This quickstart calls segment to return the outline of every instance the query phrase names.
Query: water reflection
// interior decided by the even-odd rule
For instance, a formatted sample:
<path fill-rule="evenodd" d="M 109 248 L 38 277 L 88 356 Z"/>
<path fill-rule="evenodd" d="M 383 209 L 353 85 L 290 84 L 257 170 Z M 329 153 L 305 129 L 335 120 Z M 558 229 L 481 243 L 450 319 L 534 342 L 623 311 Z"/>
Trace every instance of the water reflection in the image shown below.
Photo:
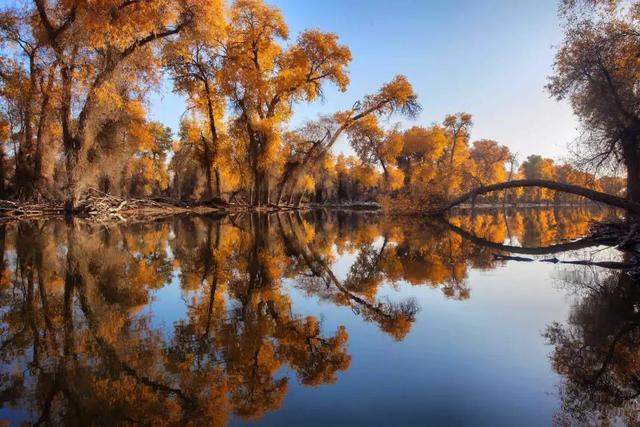
<path fill-rule="evenodd" d="M 343 325 L 329 331 L 320 319 L 297 308 L 291 296 L 292 289 L 335 306 L 351 308 L 353 315 L 373 325 L 397 342 L 408 336 L 420 310 L 418 300 L 388 291 L 401 282 L 441 289 L 446 298 L 461 300 L 470 298 L 469 269 L 491 269 L 505 262 L 495 257 L 495 249 L 472 242 L 454 229 L 415 218 L 393 219 L 372 215 L 317 211 L 301 214 L 239 215 L 217 219 L 178 217 L 165 221 L 127 225 L 100 226 L 57 222 L 31 222 L 0 226 L 0 249 L 3 254 L 0 275 L 0 396 L 5 418 L 30 424 L 103 425 L 139 424 L 164 425 L 227 425 L 232 416 L 256 420 L 281 406 L 293 378 L 308 388 L 333 383 L 350 367 L 349 332 Z M 605 350 L 614 341 L 613 355 L 593 387 L 617 402 L 630 399 L 640 380 L 622 371 L 635 363 L 636 309 L 634 287 L 603 278 L 593 284 L 605 294 L 586 298 L 585 308 L 578 307 L 569 327 L 555 325 L 546 333 L 555 347 L 554 367 L 568 379 L 564 394 L 569 407 L 588 401 L 580 391 L 590 375 L 588 366 L 569 366 L 579 354 L 582 360 L 597 358 L 584 352 Z M 540 209 L 524 212 L 488 213 L 450 218 L 453 224 L 490 242 L 542 246 L 583 234 L 596 212 L 574 210 L 566 214 Z M 149 308 L 155 291 L 177 281 L 183 297 L 174 304 L 186 306 L 186 316 L 169 326 L 170 334 L 154 326 Z M 354 260 L 343 274 L 334 270 L 340 258 L 350 253 Z M 579 346 L 589 337 L 595 341 L 585 350 Z M 576 334 L 577 326 L 590 333 Z"/>
<path fill-rule="evenodd" d="M 620 421 L 627 425 L 637 425 L 640 421 L 640 406 L 638 400 L 640 393 L 640 284 L 625 273 L 605 271 L 598 269 L 581 268 L 567 271 L 562 275 L 564 284 L 579 295 L 578 301 L 573 308 L 566 324 L 556 322 L 548 327 L 545 333 L 549 343 L 553 345 L 552 359 L 553 367 L 563 378 L 560 390 L 563 411 L 558 414 L 558 424 L 570 425 L 572 420 L 587 424 L 610 425 Z"/>

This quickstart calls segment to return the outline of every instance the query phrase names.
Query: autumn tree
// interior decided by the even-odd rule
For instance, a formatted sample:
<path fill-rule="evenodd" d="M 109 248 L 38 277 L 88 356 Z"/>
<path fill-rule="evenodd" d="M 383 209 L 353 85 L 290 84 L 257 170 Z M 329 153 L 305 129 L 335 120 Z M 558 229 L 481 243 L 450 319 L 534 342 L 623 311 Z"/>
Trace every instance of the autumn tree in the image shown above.
<path fill-rule="evenodd" d="M 167 156 L 173 145 L 172 130 L 158 122 L 150 122 L 144 121 L 129 131 L 129 138 L 133 134 L 137 139 L 134 154 L 127 163 L 123 186 L 124 194 L 136 197 L 143 197 L 161 193 L 168 189 L 170 183 L 167 165 Z M 107 193 L 113 189 L 103 188 L 103 192 Z"/>
<path fill-rule="evenodd" d="M 100 155 L 100 151 L 96 145 L 96 135 L 110 119 L 111 114 L 127 102 L 128 94 L 132 91 L 144 92 L 145 81 L 153 81 L 153 75 L 158 65 L 157 50 L 153 48 L 157 43 L 180 32 L 192 23 L 196 15 L 207 15 L 220 12 L 221 7 L 217 2 L 179 1 L 157 1 L 145 2 L 114 0 L 99 2 L 78 1 L 49 3 L 45 0 L 34 0 L 37 18 L 33 30 L 42 44 L 53 52 L 59 69 L 60 83 L 60 121 L 65 158 L 67 179 L 66 187 L 67 199 L 67 209 L 72 209 L 79 196 L 83 186 L 80 181 Z"/>
<path fill-rule="evenodd" d="M 175 92 L 186 95 L 190 104 L 189 108 L 203 117 L 207 125 L 205 130 L 198 135 L 200 148 L 199 161 L 204 169 L 206 177 L 206 198 L 220 197 L 222 192 L 220 169 L 224 163 L 221 158 L 221 144 L 224 140 L 223 129 L 224 100 L 221 90 L 221 77 L 222 69 L 224 27 L 223 16 L 211 14 L 207 16 L 199 16 L 189 28 L 182 32 L 175 42 L 169 43 L 164 47 L 164 64 L 172 78 Z M 215 177 L 215 193 L 212 185 Z"/>
<path fill-rule="evenodd" d="M 538 155 L 531 155 L 520 165 L 520 172 L 525 179 L 536 179 L 555 180 L 555 170 L 553 160 L 544 158 Z M 550 201 L 553 195 L 551 190 L 542 188 L 527 188 L 525 191 L 524 197 L 530 201 L 538 202 L 543 201 Z"/>
<path fill-rule="evenodd" d="M 583 187 L 593 189 L 598 191 L 602 191 L 602 189 L 599 182 L 593 174 L 580 170 L 576 169 L 573 165 L 564 163 L 566 164 L 559 164 L 555 166 L 555 172 L 556 180 L 559 182 L 577 185 Z M 557 201 L 562 201 L 579 202 L 580 200 L 579 196 L 574 195 L 564 194 L 557 192 L 555 196 Z"/>
<path fill-rule="evenodd" d="M 305 141 L 304 148 L 288 160 L 278 186 L 277 199 L 281 201 L 286 192 L 291 196 L 298 192 L 301 176 L 307 171 L 316 167 L 324 156 L 335 144 L 344 133 L 361 120 L 368 116 L 380 117 L 397 113 L 410 117 L 415 117 L 421 108 L 411 85 L 405 76 L 400 75 L 382 86 L 375 94 L 367 95 L 360 101 L 355 103 L 351 109 L 335 113 L 330 116 L 323 117 L 317 122 L 306 126 L 300 138 Z"/>
<path fill-rule="evenodd" d="M 251 198 L 257 206 L 270 203 L 273 177 L 282 172 L 283 160 L 281 155 L 283 125 L 292 114 L 292 105 L 297 102 L 311 102 L 321 95 L 324 82 L 331 82 L 344 92 L 349 82 L 345 67 L 351 61 L 351 53 L 347 47 L 339 44 L 337 35 L 316 30 L 305 30 L 292 45 L 286 47 L 282 44 L 289 37 L 289 30 L 280 11 L 257 0 L 238 0 L 231 5 L 222 65 L 222 90 L 231 102 L 233 115 L 232 119 L 236 134 L 246 142 L 246 158 L 252 174 Z"/>
<path fill-rule="evenodd" d="M 5 108 L 5 116 L 9 118 L 15 139 L 16 147 L 14 159 L 15 170 L 14 177 L 16 184 L 16 196 L 23 198 L 31 198 L 42 194 L 45 155 L 53 158 L 53 153 L 46 148 L 55 145 L 52 139 L 52 116 L 54 112 L 52 99 L 55 95 L 57 63 L 34 33 L 31 23 L 30 10 L 12 8 L 3 10 L 0 14 L 0 43 L 4 49 L 0 73 L 3 88 L 1 95 Z"/>
<path fill-rule="evenodd" d="M 369 115 L 352 126 L 348 131 L 350 143 L 356 153 L 364 164 L 382 167 L 382 169 L 385 187 L 390 190 L 395 190 L 402 187 L 404 179 L 402 173 L 396 166 L 398 156 L 401 152 L 403 147 L 403 140 L 400 132 L 394 129 L 390 130 L 383 129 L 375 116 Z"/>
<path fill-rule="evenodd" d="M 474 174 L 476 179 L 483 185 L 490 184 L 507 180 L 508 176 L 508 172 L 506 166 L 510 160 L 512 155 L 508 147 L 500 145 L 495 141 L 483 139 L 474 142 L 470 150 L 470 154 L 475 166 Z"/>
<path fill-rule="evenodd" d="M 448 184 L 445 193 L 448 198 L 451 190 L 455 191 L 459 189 L 462 183 L 465 168 L 464 164 L 468 158 L 468 147 L 470 135 L 470 130 L 473 125 L 472 117 L 469 113 L 461 112 L 446 116 L 442 123 L 448 139 L 448 145 L 446 149 L 448 160 L 447 178 Z"/>
<path fill-rule="evenodd" d="M 608 1 L 564 1 L 562 10 L 566 19 L 565 38 L 556 56 L 553 74 L 548 85 L 550 93 L 560 99 L 568 99 L 585 129 L 585 134 L 578 152 L 583 162 L 596 169 L 602 166 L 623 164 L 627 173 L 627 198 L 632 201 L 640 202 L 640 94 L 636 88 L 640 73 L 640 15 L 638 2 Z"/>

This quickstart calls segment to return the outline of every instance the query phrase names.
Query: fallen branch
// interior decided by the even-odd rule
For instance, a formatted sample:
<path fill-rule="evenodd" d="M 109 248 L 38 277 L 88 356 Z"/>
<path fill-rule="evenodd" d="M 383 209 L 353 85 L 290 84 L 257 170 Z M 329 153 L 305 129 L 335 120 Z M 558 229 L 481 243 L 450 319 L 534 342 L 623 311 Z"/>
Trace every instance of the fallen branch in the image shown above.
<path fill-rule="evenodd" d="M 593 190 L 575 185 L 546 180 L 532 179 L 526 179 L 524 180 L 517 180 L 483 186 L 476 188 L 453 199 L 437 210 L 430 212 L 430 214 L 441 214 L 452 208 L 478 196 L 492 192 L 514 188 L 533 187 L 537 187 L 546 188 L 557 191 L 581 196 L 591 200 L 629 211 L 636 214 L 640 214 L 640 204 L 628 200 L 624 198 Z"/>
<path fill-rule="evenodd" d="M 558 264 L 566 264 L 588 266 L 594 266 L 608 269 L 627 270 L 632 270 L 638 268 L 638 263 L 632 263 L 609 261 L 574 260 L 562 261 L 555 257 L 552 258 L 547 258 L 539 260 L 539 262 Z M 494 259 L 501 261 L 531 262 L 535 262 L 536 260 L 531 258 L 523 257 L 494 254 Z"/>

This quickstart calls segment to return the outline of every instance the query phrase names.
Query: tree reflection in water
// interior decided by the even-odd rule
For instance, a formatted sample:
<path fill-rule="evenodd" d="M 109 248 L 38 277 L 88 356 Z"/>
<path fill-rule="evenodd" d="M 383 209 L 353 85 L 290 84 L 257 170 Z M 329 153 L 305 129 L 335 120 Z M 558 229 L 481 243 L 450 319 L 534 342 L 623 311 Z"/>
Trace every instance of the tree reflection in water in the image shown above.
<path fill-rule="evenodd" d="M 567 324 L 554 323 L 547 328 L 545 336 L 553 348 L 551 359 L 554 370 L 562 376 L 563 380 L 559 390 L 563 409 L 557 419 L 559 425 L 571 425 L 573 420 L 583 424 L 611 425 L 621 421 L 626 425 L 638 425 L 640 421 L 640 348 L 640 283 L 625 272 L 613 272 L 600 269 L 581 268 L 564 273 L 563 281 L 578 294 L 578 302 L 573 306 Z"/>
<path fill-rule="evenodd" d="M 401 282 L 441 289 L 446 298 L 469 299 L 468 268 L 490 269 L 503 262 L 495 259 L 493 249 L 473 244 L 452 230 L 415 219 L 392 220 L 384 217 L 321 211 L 304 213 L 250 214 L 214 219 L 199 217 L 177 217 L 170 220 L 129 225 L 95 226 L 57 222 L 28 222 L 0 225 L 0 248 L 3 254 L 0 275 L 0 397 L 3 407 L 17 409 L 19 419 L 28 424 L 105 425 L 137 424 L 168 425 L 227 425 L 232 415 L 254 420 L 281 406 L 293 375 L 303 385 L 313 387 L 337 382 L 339 372 L 349 369 L 348 332 L 344 326 L 328 331 L 319 319 L 297 311 L 284 280 L 305 294 L 337 306 L 349 307 L 353 313 L 399 342 L 408 335 L 419 311 L 417 300 L 388 292 Z M 526 214 L 489 214 L 451 218 L 452 223 L 494 242 L 542 244 L 583 233 L 593 213 L 564 220 L 552 210 Z M 177 280 L 187 307 L 186 316 L 172 325 L 169 335 L 153 327 L 148 306 L 155 291 Z M 570 379 L 579 369 L 561 368 L 573 339 L 557 324 L 547 333 L 557 348 L 556 367 Z M 633 344 L 631 326 L 610 329 L 618 346 L 607 367 L 630 366 L 634 355 L 618 356 L 618 351 Z M 337 259 L 348 252 L 356 257 L 342 280 L 334 270 Z M 621 400 L 629 395 L 635 380 L 624 383 L 626 388 L 606 391 Z M 592 301 L 600 305 L 613 301 L 610 296 Z M 593 316 L 597 308 L 588 308 L 582 318 Z M 606 372 L 599 381 L 613 384 Z M 620 296 L 618 304 L 625 305 L 629 296 Z M 552 221 L 553 236 L 545 235 Z M 636 313 L 629 307 L 628 323 Z M 594 330 L 593 340 L 604 338 Z M 294 374 L 284 375 L 283 367 Z"/>

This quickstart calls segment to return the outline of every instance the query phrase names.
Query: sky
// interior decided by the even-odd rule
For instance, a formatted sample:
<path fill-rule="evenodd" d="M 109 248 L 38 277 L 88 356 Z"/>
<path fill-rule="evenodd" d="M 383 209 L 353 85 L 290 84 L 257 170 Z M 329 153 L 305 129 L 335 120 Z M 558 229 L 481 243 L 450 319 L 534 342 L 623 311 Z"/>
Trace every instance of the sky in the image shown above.
<path fill-rule="evenodd" d="M 551 98 L 543 87 L 551 73 L 555 49 L 562 39 L 557 0 L 313 0 L 266 0 L 281 9 L 289 26 L 291 42 L 306 28 L 316 28 L 338 34 L 341 42 L 351 48 L 353 60 L 349 67 L 351 84 L 344 94 L 326 85 L 323 99 L 310 105 L 297 104 L 291 126 L 295 127 L 322 114 L 348 108 L 363 95 L 374 92 L 397 74 L 406 74 L 417 93 L 423 108 L 421 114 L 412 122 L 392 116 L 389 126 L 400 120 L 404 127 L 441 122 L 446 114 L 464 111 L 474 115 L 473 139 L 493 139 L 511 148 L 522 159 L 535 153 L 558 159 L 566 155 L 567 145 L 577 137 L 577 123 L 568 104 Z M 184 109 L 184 101 L 172 93 L 168 83 L 150 99 L 150 117 L 163 122 L 176 130 Z M 336 148 L 343 153 L 351 151 L 343 140 Z"/>

